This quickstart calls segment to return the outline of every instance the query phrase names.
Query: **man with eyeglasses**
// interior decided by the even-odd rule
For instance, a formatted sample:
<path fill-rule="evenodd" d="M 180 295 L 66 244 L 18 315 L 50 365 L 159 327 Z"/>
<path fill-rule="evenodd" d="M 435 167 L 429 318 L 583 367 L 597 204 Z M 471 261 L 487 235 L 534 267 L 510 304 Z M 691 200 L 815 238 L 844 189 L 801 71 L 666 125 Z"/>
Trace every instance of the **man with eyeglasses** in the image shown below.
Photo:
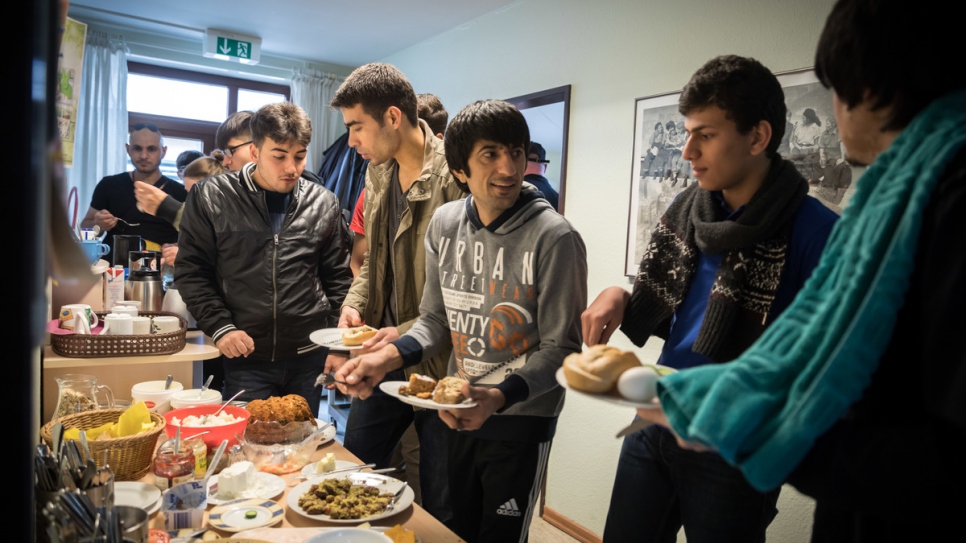
<path fill-rule="evenodd" d="M 125 147 L 135 170 L 105 177 L 99 181 L 93 192 L 90 208 L 81 223 L 82 227 L 89 228 L 95 225 L 108 234 L 104 241 L 112 250 L 105 256 L 109 262 L 127 265 L 126 255 L 113 255 L 113 236 L 118 235 L 140 235 L 147 249 L 160 250 L 163 244 L 177 242 L 178 232 L 169 222 L 144 212 L 138 206 L 134 189 L 135 182 L 142 182 L 146 185 L 158 189 L 179 202 L 186 200 L 187 192 L 182 184 L 175 180 L 163 176 L 159 168 L 166 151 L 162 135 L 157 126 L 149 123 L 134 124 Z"/>
<path fill-rule="evenodd" d="M 527 160 L 524 181 L 528 182 L 535 186 L 545 197 L 555 210 L 559 210 L 559 195 L 557 191 L 553 189 L 548 179 L 544 176 L 549 160 L 546 159 L 546 152 L 542 145 L 536 142 L 531 142 Z"/>

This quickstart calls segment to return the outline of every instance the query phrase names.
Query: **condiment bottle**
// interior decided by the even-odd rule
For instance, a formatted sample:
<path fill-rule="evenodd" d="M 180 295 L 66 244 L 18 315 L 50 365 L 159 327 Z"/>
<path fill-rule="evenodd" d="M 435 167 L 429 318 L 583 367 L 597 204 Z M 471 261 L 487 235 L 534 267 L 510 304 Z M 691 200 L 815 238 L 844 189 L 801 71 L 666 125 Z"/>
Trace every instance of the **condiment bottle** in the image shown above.
<path fill-rule="evenodd" d="M 182 446 L 192 451 L 195 459 L 194 470 L 194 479 L 203 479 L 207 470 L 207 446 L 204 442 L 201 436 L 196 436 L 183 441 Z"/>
<path fill-rule="evenodd" d="M 153 468 L 156 486 L 163 491 L 179 484 L 193 480 L 195 473 L 195 455 L 191 449 L 184 446 L 176 453 L 171 442 L 165 442 L 159 449 L 155 457 Z"/>

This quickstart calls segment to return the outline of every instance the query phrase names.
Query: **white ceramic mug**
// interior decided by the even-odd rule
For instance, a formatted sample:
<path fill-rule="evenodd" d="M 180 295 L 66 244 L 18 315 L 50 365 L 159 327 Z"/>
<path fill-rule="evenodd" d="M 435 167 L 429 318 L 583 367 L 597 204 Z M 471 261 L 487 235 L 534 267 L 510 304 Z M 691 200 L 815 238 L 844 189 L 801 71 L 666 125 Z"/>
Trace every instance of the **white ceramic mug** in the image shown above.
<path fill-rule="evenodd" d="M 59 316 L 60 322 L 60 328 L 75 331 L 75 322 L 78 316 L 85 317 L 89 326 L 86 328 L 88 333 L 100 323 L 97 315 L 88 304 L 68 304 L 61 307 Z"/>
<path fill-rule="evenodd" d="M 146 335 L 150 334 L 152 329 L 151 318 L 146 316 L 135 316 L 131 318 L 133 334 L 138 335 Z"/>
<path fill-rule="evenodd" d="M 133 306 L 140 310 L 142 306 L 142 301 L 138 300 L 119 300 L 115 302 L 115 306 Z"/>
<path fill-rule="evenodd" d="M 104 317 L 105 325 L 102 334 L 113 335 L 133 335 L 133 326 L 132 317 L 127 314 L 110 313 Z"/>
<path fill-rule="evenodd" d="M 133 317 L 137 317 L 139 313 L 139 309 L 135 306 L 127 305 L 115 305 L 111 310 L 112 313 L 121 314 L 127 314 Z"/>
<path fill-rule="evenodd" d="M 160 315 L 152 318 L 152 329 L 153 333 L 170 333 L 180 330 L 180 320 L 177 316 L 164 315 Z"/>

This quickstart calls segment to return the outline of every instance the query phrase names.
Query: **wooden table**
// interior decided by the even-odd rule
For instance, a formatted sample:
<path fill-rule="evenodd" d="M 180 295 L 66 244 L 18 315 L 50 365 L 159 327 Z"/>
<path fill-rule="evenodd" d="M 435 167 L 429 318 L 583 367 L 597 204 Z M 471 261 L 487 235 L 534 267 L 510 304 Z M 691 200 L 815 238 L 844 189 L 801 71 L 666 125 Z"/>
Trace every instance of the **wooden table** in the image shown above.
<path fill-rule="evenodd" d="M 180 352 L 168 355 L 129 356 L 94 358 L 77 358 L 65 357 L 54 353 L 49 345 L 44 347 L 43 366 L 43 390 L 42 421 L 50 420 L 58 400 L 58 387 L 54 378 L 67 374 L 87 374 L 96 376 L 99 385 L 107 385 L 112 391 L 117 399 L 130 399 L 131 387 L 136 383 L 153 380 L 162 380 L 170 373 L 176 382 L 180 382 L 186 389 L 193 388 L 194 376 L 194 362 L 216 358 L 221 353 L 201 331 L 188 331 L 186 335 L 186 345 Z"/>
<path fill-rule="evenodd" d="M 399 524 L 416 533 L 423 543 L 454 543 L 464 541 L 420 506 L 415 504 L 398 514 L 370 522 L 374 525 L 390 527 Z M 270 533 L 271 529 L 292 528 L 321 528 L 346 527 L 347 525 L 309 519 L 288 508 L 287 501 L 288 492 L 304 479 L 295 478 L 300 472 L 296 472 L 282 476 L 288 484 L 283 494 L 273 501 L 281 505 L 285 513 L 281 522 L 273 527 L 262 531 Z M 321 459 L 327 453 L 333 453 L 336 459 L 349 461 L 359 464 L 363 463 L 336 441 L 332 440 L 318 448 L 312 459 L 314 461 Z M 150 528 L 165 529 L 165 515 L 158 510 L 150 519 Z M 150 473 L 140 480 L 149 484 L 154 484 L 154 474 Z M 226 538 L 232 535 L 213 530 Z M 208 513 L 214 506 L 210 505 L 205 515 L 206 523 Z M 313 535 L 306 530 L 306 538 Z"/>

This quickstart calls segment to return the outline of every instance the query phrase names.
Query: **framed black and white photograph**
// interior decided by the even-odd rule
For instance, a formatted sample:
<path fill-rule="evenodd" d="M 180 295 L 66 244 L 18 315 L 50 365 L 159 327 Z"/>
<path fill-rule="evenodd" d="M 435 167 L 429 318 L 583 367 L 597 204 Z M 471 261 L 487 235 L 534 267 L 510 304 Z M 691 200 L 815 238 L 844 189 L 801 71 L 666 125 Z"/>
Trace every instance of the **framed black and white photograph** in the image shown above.
<path fill-rule="evenodd" d="M 675 197 L 685 188 L 696 182 L 688 161 L 681 156 L 687 137 L 684 127 L 684 117 L 678 111 L 679 91 L 636 99 L 635 104 L 634 138 L 625 270 L 626 276 L 635 276 L 653 230 Z M 839 137 L 833 112 L 832 91 L 822 87 L 811 68 L 776 74 L 783 88 L 787 110 L 785 132 L 778 149 L 782 157 L 790 160 L 810 183 L 810 194 L 840 214 L 852 185 L 853 172 L 844 159 L 844 151 Z"/>

